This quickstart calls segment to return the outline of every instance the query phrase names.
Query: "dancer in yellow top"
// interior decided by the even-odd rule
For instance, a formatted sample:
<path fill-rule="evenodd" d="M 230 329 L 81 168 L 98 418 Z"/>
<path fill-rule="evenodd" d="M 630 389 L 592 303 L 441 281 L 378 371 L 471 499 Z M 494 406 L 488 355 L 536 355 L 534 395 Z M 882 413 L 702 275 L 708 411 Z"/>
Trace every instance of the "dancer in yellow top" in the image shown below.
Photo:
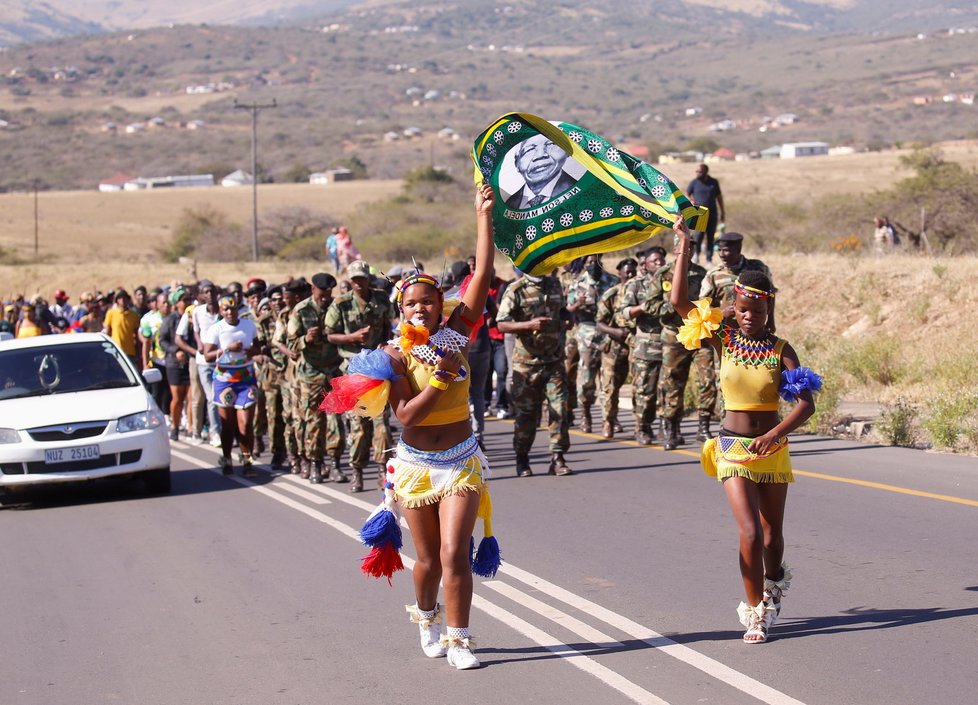
<path fill-rule="evenodd" d="M 687 271 L 692 249 L 689 232 L 681 217 L 675 223 L 677 263 L 669 302 L 685 321 L 678 338 L 689 348 L 697 348 L 706 339 L 720 356 L 720 384 L 726 409 L 719 437 L 708 440 L 703 446 L 703 468 L 722 483 L 739 531 L 739 561 L 747 600 L 737 609 L 742 623 L 747 629 L 742 640 L 751 644 L 764 642 L 781 609 L 781 599 L 792 577 L 782 560 L 784 551 L 783 522 L 788 483 L 793 482 L 787 435 L 801 426 L 816 410 L 811 392 L 821 388 L 821 379 L 811 370 L 801 367 L 794 348 L 769 330 L 769 316 L 775 292 L 769 278 L 759 271 L 743 272 L 735 285 L 735 326 L 723 324 L 720 309 L 711 309 L 709 299 L 690 302 L 687 291 Z M 783 420 L 779 413 L 779 397 L 798 402 Z"/>

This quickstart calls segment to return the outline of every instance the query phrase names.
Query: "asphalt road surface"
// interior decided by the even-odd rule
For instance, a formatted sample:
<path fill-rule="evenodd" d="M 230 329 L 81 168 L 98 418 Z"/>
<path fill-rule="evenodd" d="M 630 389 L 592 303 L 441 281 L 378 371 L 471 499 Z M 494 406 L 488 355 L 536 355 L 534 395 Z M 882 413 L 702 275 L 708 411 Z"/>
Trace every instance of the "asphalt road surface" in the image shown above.
<path fill-rule="evenodd" d="M 257 481 L 219 475 L 216 449 L 174 443 L 172 495 L 146 498 L 137 483 L 110 483 L 41 494 L 32 503 L 0 510 L 0 564 L 3 568 L 0 676 L 0 705 L 309 705 L 319 703 L 437 703 L 652 704 L 886 705 L 975 703 L 978 654 L 978 574 L 975 545 L 978 522 L 978 459 L 797 436 L 791 441 L 797 481 L 788 494 L 785 555 L 796 576 L 769 643 L 745 646 L 735 610 L 742 597 L 734 525 L 719 484 L 702 474 L 694 446 L 673 453 L 572 431 L 571 477 L 546 476 L 545 430 L 538 433 L 533 478 L 515 478 L 510 421 L 487 422 L 487 452 L 493 464 L 494 527 L 506 562 L 495 580 L 476 582 L 472 627 L 484 668 L 463 673 L 423 656 L 403 606 L 414 601 L 410 573 L 398 573 L 392 587 L 359 573 L 357 530 L 378 499 L 374 491 L 351 495 L 344 486 L 316 485 L 262 468 Z M 410 568 L 413 549 L 406 533 L 404 557 Z"/>

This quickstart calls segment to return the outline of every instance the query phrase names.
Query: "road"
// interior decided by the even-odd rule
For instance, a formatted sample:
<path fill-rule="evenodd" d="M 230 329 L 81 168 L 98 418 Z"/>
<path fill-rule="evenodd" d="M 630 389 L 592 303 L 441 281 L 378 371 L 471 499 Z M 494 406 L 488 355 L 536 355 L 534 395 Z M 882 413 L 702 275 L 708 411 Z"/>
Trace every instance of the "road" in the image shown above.
<path fill-rule="evenodd" d="M 435 703 L 652 704 L 889 705 L 974 703 L 978 624 L 975 530 L 978 513 L 978 460 L 798 435 L 791 443 L 798 480 L 788 493 L 786 557 L 796 576 L 769 644 L 744 645 L 735 611 L 741 594 L 735 529 L 720 486 L 701 472 L 693 447 L 671 452 L 572 431 L 571 477 L 546 476 L 545 432 L 538 434 L 532 479 L 514 477 L 510 421 L 487 422 L 487 449 L 493 464 L 494 527 L 506 563 L 495 580 L 477 580 L 472 625 L 484 669 L 462 673 L 423 656 L 402 606 L 414 601 L 409 572 L 396 574 L 393 586 L 360 575 L 356 531 L 377 499 L 373 492 L 351 495 L 344 486 L 314 485 L 263 468 L 257 481 L 219 476 L 214 448 L 174 443 L 174 491 L 167 497 L 145 497 L 137 483 L 102 485 L 44 494 L 28 505 L 0 510 L 0 559 L 4 568 L 0 702 L 4 705 L 304 705 L 316 703 Z M 414 554 L 406 535 L 405 561 Z"/>

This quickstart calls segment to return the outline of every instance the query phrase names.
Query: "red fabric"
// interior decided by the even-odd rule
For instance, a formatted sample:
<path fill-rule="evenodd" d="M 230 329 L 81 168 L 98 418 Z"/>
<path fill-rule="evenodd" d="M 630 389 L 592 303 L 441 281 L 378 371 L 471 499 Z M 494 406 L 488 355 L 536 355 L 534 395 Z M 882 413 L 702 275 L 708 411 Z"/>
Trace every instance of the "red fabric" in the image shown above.
<path fill-rule="evenodd" d="M 462 320 L 471 325 L 471 330 L 469 336 L 470 342 L 475 341 L 479 328 L 482 326 L 486 319 L 485 314 L 482 312 L 474 323 L 463 318 Z M 459 295 L 463 298 L 473 275 L 469 274 L 464 278 L 459 286 Z"/>
<path fill-rule="evenodd" d="M 397 549 L 392 544 L 388 543 L 381 546 L 374 547 L 368 555 L 362 558 L 361 570 L 364 574 L 378 578 L 386 577 L 391 585 L 393 573 L 404 569 L 403 562 Z"/>
<path fill-rule="evenodd" d="M 498 307 L 500 300 L 500 292 L 508 282 L 498 277 L 493 277 L 490 283 L 489 290 L 489 295 Z M 504 336 L 495 325 L 488 327 L 488 332 L 490 339 L 495 340 L 502 341 Z"/>
<path fill-rule="evenodd" d="M 367 392 L 383 383 L 383 379 L 377 379 L 357 374 L 348 374 L 330 380 L 331 390 L 325 397 L 320 406 L 320 410 L 326 413 L 342 413 L 353 409 L 360 397 Z"/>

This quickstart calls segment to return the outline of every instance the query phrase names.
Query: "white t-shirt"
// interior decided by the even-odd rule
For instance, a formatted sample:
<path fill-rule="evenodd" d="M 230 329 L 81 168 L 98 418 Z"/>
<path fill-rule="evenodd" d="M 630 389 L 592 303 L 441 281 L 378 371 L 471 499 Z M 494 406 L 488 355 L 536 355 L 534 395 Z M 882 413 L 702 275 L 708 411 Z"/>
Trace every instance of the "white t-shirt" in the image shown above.
<path fill-rule="evenodd" d="M 192 316 L 194 330 L 197 334 L 197 338 L 203 346 L 203 343 L 209 342 L 208 331 L 215 323 L 219 317 L 218 313 L 211 313 L 207 311 L 206 305 L 199 305 L 194 308 Z M 213 364 L 207 362 L 204 357 L 202 350 L 198 350 L 196 357 L 196 363 L 204 365 Z"/>
<path fill-rule="evenodd" d="M 257 335 L 257 328 L 252 320 L 242 319 L 233 327 L 224 320 L 214 324 L 208 329 L 204 342 L 209 344 L 216 345 L 220 352 L 219 356 L 216 362 L 218 372 L 246 367 L 252 364 L 247 355 Z M 230 351 L 226 349 L 236 342 L 240 342 L 242 347 L 240 351 Z"/>

